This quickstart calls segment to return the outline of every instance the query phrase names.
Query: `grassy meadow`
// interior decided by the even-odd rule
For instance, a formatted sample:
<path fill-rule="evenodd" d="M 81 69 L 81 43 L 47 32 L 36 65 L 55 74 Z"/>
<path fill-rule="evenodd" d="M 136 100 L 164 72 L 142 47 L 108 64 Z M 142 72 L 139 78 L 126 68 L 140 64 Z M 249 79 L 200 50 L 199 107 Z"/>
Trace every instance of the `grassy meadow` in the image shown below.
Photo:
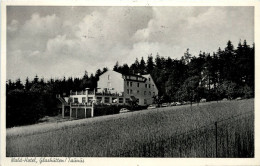
<path fill-rule="evenodd" d="M 145 110 L 120 114 L 104 116 L 66 122 L 27 126 L 7 129 L 6 144 L 7 157 L 17 156 L 22 157 L 32 156 L 39 157 L 101 157 L 120 156 L 126 152 L 136 151 L 136 148 L 144 145 L 151 145 L 159 141 L 169 138 L 177 145 L 185 144 L 188 148 L 192 148 L 189 156 L 210 157 L 214 157 L 205 155 L 199 156 L 196 152 L 196 148 L 202 148 L 201 143 L 206 141 L 211 142 L 214 147 L 214 135 L 207 140 L 202 140 L 206 137 L 193 139 L 192 133 L 189 137 L 190 142 L 177 142 L 182 139 L 173 139 L 183 133 L 187 133 L 193 130 L 203 127 L 203 131 L 208 134 L 215 133 L 211 126 L 215 122 L 248 112 L 254 113 L 254 99 L 247 99 L 249 100 L 212 102 L 208 103 L 194 104 L 191 109 L 189 105 L 168 107 L 150 110 Z M 253 123 L 254 118 L 244 121 L 242 124 Z M 165 156 L 176 156 L 173 150 L 168 150 L 172 153 Z M 237 126 L 242 127 L 237 124 L 242 122 L 237 121 L 235 126 L 227 126 L 230 128 Z M 203 148 L 211 151 L 213 147 L 204 147 L 203 143 Z M 254 130 L 251 124 L 248 128 L 242 129 L 246 132 L 249 127 Z M 198 140 L 197 145 L 193 147 L 194 140 Z M 133 156 L 138 157 L 138 155 L 133 155 L 129 154 L 122 156 Z M 220 130 L 219 133 L 225 135 L 224 131 Z M 225 136 L 225 139 L 232 139 L 228 136 Z M 232 134 L 237 136 L 237 131 Z M 163 145 L 166 150 L 168 145 Z M 155 149 L 160 146 L 156 144 Z M 184 155 L 178 157 L 188 157 Z M 230 153 L 228 151 L 224 153 Z M 246 142 L 241 143 L 246 144 Z"/>

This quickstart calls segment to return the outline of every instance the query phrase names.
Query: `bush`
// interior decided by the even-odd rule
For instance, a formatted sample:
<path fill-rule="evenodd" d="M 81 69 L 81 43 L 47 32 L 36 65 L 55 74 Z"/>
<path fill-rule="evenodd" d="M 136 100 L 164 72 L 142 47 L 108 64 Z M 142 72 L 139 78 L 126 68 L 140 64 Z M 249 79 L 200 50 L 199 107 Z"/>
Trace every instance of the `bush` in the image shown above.
<path fill-rule="evenodd" d="M 105 115 L 118 114 L 120 110 L 120 109 L 125 108 L 129 109 L 127 110 L 136 111 L 146 109 L 147 109 L 147 106 L 140 106 L 138 105 L 134 107 L 132 107 L 129 105 L 95 105 L 94 108 L 94 116 L 101 116 Z"/>
<path fill-rule="evenodd" d="M 40 92 L 31 91 L 17 90 L 17 89 L 11 91 L 7 93 L 6 104 L 6 121 L 7 119 L 6 126 L 9 127 L 24 125 L 36 123 L 40 118 L 44 117 L 47 109 L 46 109 L 42 95 Z"/>
<path fill-rule="evenodd" d="M 121 108 L 125 108 L 130 109 L 130 106 L 126 105 L 95 105 L 94 108 L 94 116 L 101 116 L 105 115 L 118 114 Z"/>

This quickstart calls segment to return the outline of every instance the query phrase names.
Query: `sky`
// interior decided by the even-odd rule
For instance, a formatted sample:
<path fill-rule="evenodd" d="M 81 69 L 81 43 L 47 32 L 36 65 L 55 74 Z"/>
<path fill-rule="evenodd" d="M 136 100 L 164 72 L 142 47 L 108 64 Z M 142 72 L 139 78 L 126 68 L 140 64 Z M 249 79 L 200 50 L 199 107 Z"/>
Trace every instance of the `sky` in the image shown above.
<path fill-rule="evenodd" d="M 111 70 L 117 61 L 121 65 L 125 63 L 130 65 L 134 62 L 136 58 L 146 60 L 148 55 L 152 54 L 155 57 L 157 53 L 161 56 L 176 59 L 180 59 L 188 48 L 192 55 L 197 56 L 200 51 L 211 53 L 216 52 L 219 47 L 224 49 L 228 40 L 232 41 L 236 48 L 238 42 L 246 39 L 248 44 L 252 45 L 254 42 L 254 7 L 147 7 L 59 7 L 15 6 L 7 6 L 7 79 L 15 80 L 19 78 L 23 81 L 27 77 L 32 80 L 36 74 L 40 77 L 49 78 L 78 77 L 83 77 L 85 69 L 89 74 L 95 73 L 97 69 L 101 69 L 106 66 Z"/>

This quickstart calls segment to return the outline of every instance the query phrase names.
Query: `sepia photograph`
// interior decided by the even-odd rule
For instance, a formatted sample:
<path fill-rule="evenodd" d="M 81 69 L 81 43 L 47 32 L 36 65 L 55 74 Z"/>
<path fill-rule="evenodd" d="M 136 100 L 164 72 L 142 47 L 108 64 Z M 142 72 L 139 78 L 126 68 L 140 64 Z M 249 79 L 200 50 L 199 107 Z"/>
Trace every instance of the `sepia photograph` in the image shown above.
<path fill-rule="evenodd" d="M 30 162 L 37 164 L 55 162 L 83 163 L 85 157 L 112 158 L 171 158 L 245 158 L 256 159 L 255 121 L 255 6 L 150 6 L 125 6 L 39 5 L 5 5 L 6 32 L 5 80 L 1 79 L 4 85 L 5 103 L 4 117 L 5 145 L 1 144 L 1 148 L 5 148 L 5 156 L 0 157 L 9 159 L 11 163 Z"/>

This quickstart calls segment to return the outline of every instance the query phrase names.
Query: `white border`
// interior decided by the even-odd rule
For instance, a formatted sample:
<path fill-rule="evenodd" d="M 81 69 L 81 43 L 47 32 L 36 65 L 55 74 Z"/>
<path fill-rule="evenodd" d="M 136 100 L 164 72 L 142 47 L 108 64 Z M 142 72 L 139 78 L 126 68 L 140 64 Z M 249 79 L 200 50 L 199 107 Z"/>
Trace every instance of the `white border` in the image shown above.
<path fill-rule="evenodd" d="M 258 104 L 260 88 L 259 89 L 260 78 L 258 77 L 259 69 L 256 65 L 259 64 L 260 60 L 257 55 L 259 54 L 259 47 L 257 47 L 259 43 L 260 31 L 260 1 L 246 1 L 230 0 L 226 1 L 222 0 L 218 1 L 216 0 L 212 1 L 200 0 L 185 0 L 165 1 L 161 0 L 147 1 L 135 0 L 131 1 L 127 0 L 114 0 L 107 2 L 102 0 L 90 1 L 63 1 L 57 0 L 59 1 L 6 1 L 1 3 L 1 48 L 1 160 L 0 164 L 6 166 L 6 165 L 23 166 L 34 165 L 36 164 L 24 163 L 11 163 L 10 158 L 6 158 L 6 140 L 5 111 L 5 105 L 6 101 L 5 96 L 6 89 L 5 85 L 6 79 L 6 5 L 19 6 L 255 6 L 255 28 L 254 26 L 255 33 L 255 78 L 255 126 L 255 158 L 247 159 L 242 158 L 230 159 L 226 159 L 222 158 L 218 159 L 204 158 L 138 158 L 84 158 L 85 162 L 84 164 L 73 164 L 76 165 L 98 165 L 107 166 L 111 165 L 115 166 L 128 165 L 135 166 L 150 165 L 148 166 L 157 165 L 260 165 L 260 139 L 259 135 L 260 127 L 258 122 L 260 113 L 258 112 L 259 108 Z M 69 163 L 43 163 L 40 165 L 69 165 Z"/>

